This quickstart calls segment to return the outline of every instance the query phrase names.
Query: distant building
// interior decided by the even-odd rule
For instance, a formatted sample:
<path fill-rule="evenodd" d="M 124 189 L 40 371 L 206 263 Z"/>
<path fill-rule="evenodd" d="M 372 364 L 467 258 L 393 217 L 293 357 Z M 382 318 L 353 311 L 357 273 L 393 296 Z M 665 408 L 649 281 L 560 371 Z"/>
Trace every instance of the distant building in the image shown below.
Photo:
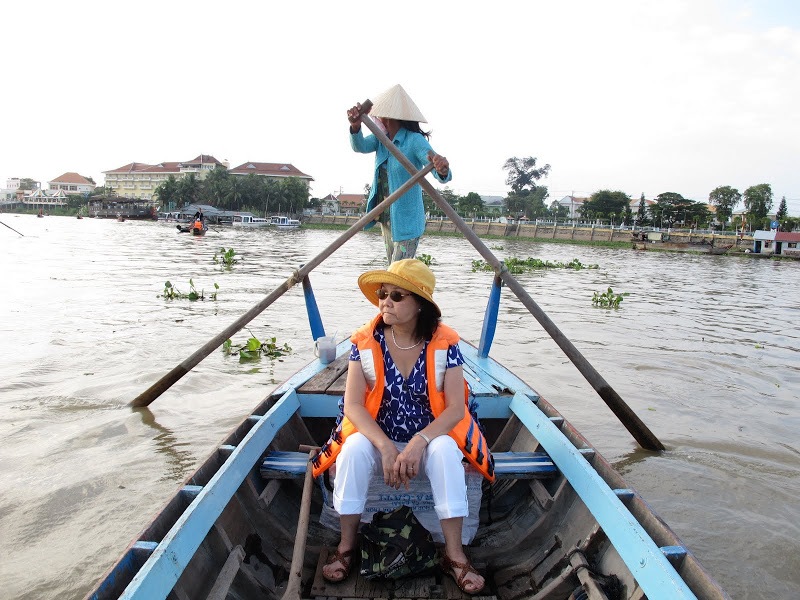
<path fill-rule="evenodd" d="M 503 214 L 505 211 L 505 198 L 502 196 L 498 196 L 480 195 L 482 201 L 487 212 L 499 214 Z"/>
<path fill-rule="evenodd" d="M 330 194 L 320 200 L 323 214 L 340 213 L 350 215 L 359 214 L 365 211 L 367 197 L 363 194 Z"/>
<path fill-rule="evenodd" d="M 8 178 L 6 184 L 6 190 L 15 190 L 19 189 L 22 183 L 23 179 L 21 178 Z M 41 183 L 37 181 L 33 181 L 33 189 L 38 189 L 41 187 Z"/>
<path fill-rule="evenodd" d="M 156 188 L 171 175 L 178 179 L 193 173 L 200 179 L 205 179 L 209 172 L 219 165 L 227 168 L 227 164 L 221 162 L 212 156 L 202 154 L 192 160 L 181 162 L 164 162 L 153 165 L 133 162 L 113 170 L 105 171 L 105 186 L 111 189 L 116 196 L 127 198 L 152 199 Z"/>
<path fill-rule="evenodd" d="M 245 175 L 253 174 L 258 176 L 262 176 L 274 179 L 284 179 L 290 177 L 296 177 L 305 183 L 308 188 L 313 178 L 299 170 L 291 164 L 285 163 L 272 163 L 246 162 L 239 166 L 229 170 L 230 175 Z"/>
<path fill-rule="evenodd" d="M 68 172 L 48 182 L 48 194 L 54 194 L 62 189 L 67 195 L 87 195 L 95 190 L 96 186 L 93 180 L 80 175 L 74 172 Z"/>
<path fill-rule="evenodd" d="M 568 218 L 580 218 L 580 210 L 585 202 L 589 201 L 589 197 L 577 197 L 572 195 L 568 195 L 559 200 L 558 202 L 561 206 L 566 207 L 569 211 L 567 215 Z"/>
<path fill-rule="evenodd" d="M 26 191 L 20 189 L 16 190 L 17 196 L 17 200 L 24 205 L 42 208 L 56 206 L 63 206 L 67 204 L 68 200 L 68 194 L 63 190 L 58 190 L 51 192 L 40 188 L 32 192 L 26 193 Z"/>

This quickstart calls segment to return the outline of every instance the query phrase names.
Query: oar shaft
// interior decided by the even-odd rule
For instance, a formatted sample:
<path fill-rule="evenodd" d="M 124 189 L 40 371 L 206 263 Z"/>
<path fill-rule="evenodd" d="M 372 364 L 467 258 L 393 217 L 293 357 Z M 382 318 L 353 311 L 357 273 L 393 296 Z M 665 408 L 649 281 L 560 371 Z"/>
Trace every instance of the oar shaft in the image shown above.
<path fill-rule="evenodd" d="M 311 461 L 319 452 L 319 448 L 313 447 L 301 446 L 301 451 L 305 450 L 309 452 L 307 469 L 305 475 L 295 542 L 287 585 L 282 600 L 300 600 L 301 594 L 302 575 L 310 516 L 311 500 L 313 481 L 313 466 Z"/>
<path fill-rule="evenodd" d="M 207 356 L 244 327 L 293 286 L 304 279 L 311 271 L 379 215 L 395 201 L 421 180 L 432 170 L 434 165 L 430 164 L 417 173 L 406 183 L 358 221 L 336 240 L 297 271 L 282 284 L 243 315 L 161 378 L 131 402 L 131 407 L 146 407 L 167 390 Z"/>
<path fill-rule="evenodd" d="M 23 237 L 25 236 L 15 229 L 1 221 L 0 220 L 0 224 L 2 224 L 13 231 L 17 233 L 21 236 Z"/>
<path fill-rule="evenodd" d="M 642 447 L 651 450 L 665 450 L 664 446 L 580 352 L 552 321 L 483 242 L 427 180 L 423 179 L 420 184 L 447 216 L 493 268 L 511 290 L 522 302 L 567 356 Z M 416 168 L 408 159 L 371 120 L 366 114 L 370 105 L 367 100 L 363 105 L 361 120 L 405 168 L 412 175 L 416 173 Z"/>

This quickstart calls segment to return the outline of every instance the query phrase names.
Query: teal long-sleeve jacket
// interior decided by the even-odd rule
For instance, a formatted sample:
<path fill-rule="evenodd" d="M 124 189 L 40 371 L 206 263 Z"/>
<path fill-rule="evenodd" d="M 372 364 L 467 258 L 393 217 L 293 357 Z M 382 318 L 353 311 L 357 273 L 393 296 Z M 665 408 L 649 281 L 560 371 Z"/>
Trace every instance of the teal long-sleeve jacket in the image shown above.
<path fill-rule="evenodd" d="M 386 161 L 389 188 L 391 194 L 412 177 L 406 170 L 373 135 L 364 136 L 360 130 L 354 134 L 350 134 L 351 147 L 358 153 L 376 153 L 374 174 L 367 206 L 367 213 L 378 204 L 375 197 L 378 190 L 378 175 L 380 166 Z M 401 241 L 421 237 L 425 229 L 425 215 L 421 188 L 418 183 L 389 207 L 393 241 Z M 424 136 L 406 129 L 400 129 L 395 136 L 393 142 L 414 165 L 419 170 L 429 163 L 427 154 L 432 148 Z M 446 183 L 453 178 L 451 168 L 444 179 L 434 170 L 434 176 L 439 182 Z M 366 228 L 372 227 L 376 221 L 372 221 Z"/>

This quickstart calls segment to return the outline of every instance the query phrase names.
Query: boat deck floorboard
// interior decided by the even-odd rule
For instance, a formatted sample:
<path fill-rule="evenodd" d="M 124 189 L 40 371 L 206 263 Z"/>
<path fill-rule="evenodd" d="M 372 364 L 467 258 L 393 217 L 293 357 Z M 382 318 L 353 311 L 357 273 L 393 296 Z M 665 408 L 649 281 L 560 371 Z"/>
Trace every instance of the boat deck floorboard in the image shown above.
<path fill-rule="evenodd" d="M 366 580 L 358 574 L 359 558 L 355 558 L 350 574 L 346 580 L 336 583 L 327 582 L 322 576 L 322 569 L 330 552 L 334 552 L 336 548 L 323 548 L 320 552 L 320 556 L 311 590 L 313 600 L 344 600 L 352 598 L 396 599 L 394 600 L 409 599 L 430 600 L 437 599 L 460 600 L 497 600 L 495 595 L 470 595 L 463 592 L 458 588 L 453 578 L 437 570 L 425 576 L 396 580 Z"/>

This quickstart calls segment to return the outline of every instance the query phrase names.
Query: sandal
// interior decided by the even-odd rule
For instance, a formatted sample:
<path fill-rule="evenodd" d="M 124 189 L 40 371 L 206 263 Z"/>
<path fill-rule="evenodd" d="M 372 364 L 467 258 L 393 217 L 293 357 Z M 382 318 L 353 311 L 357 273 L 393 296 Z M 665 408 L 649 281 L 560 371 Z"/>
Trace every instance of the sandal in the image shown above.
<path fill-rule="evenodd" d="M 465 593 L 472 595 L 480 593 L 485 588 L 485 583 L 479 587 L 471 590 L 466 588 L 466 576 L 471 573 L 476 575 L 481 576 L 479 572 L 468 562 L 462 563 L 457 562 L 449 558 L 446 553 L 443 553 L 440 565 L 445 574 L 452 576 L 459 588 Z M 461 569 L 461 574 L 457 577 L 454 569 Z"/>
<path fill-rule="evenodd" d="M 334 575 L 341 573 L 341 577 L 337 578 L 333 578 L 326 575 L 324 571 L 322 571 L 322 575 L 325 580 L 332 583 L 338 583 L 344 581 L 349 575 L 352 563 L 354 549 L 343 552 L 339 552 L 338 550 L 327 558 L 325 565 L 330 565 L 338 561 L 343 565 L 334 571 Z"/>

